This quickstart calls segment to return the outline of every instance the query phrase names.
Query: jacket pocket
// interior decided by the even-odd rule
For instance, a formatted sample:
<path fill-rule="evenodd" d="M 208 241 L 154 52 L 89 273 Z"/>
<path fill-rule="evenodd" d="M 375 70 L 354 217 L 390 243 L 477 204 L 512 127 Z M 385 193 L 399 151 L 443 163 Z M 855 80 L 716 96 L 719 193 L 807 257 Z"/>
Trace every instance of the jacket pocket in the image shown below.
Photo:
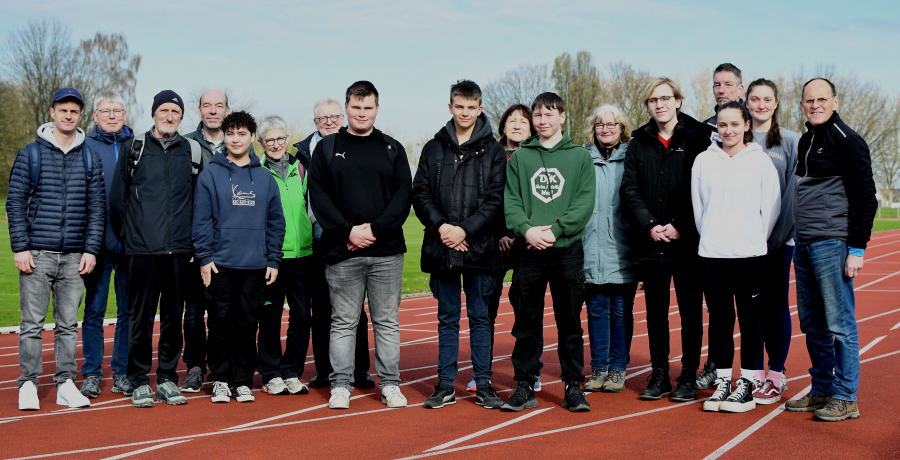
<path fill-rule="evenodd" d="M 237 228 L 221 228 L 219 238 L 214 255 L 214 260 L 225 266 L 236 268 L 257 268 L 265 266 L 267 257 L 264 230 Z"/>

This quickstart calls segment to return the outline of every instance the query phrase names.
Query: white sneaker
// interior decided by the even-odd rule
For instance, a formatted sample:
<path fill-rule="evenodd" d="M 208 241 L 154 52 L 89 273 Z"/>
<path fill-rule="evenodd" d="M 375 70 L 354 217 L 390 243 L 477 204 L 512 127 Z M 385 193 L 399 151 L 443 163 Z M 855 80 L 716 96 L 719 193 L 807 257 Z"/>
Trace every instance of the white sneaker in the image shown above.
<path fill-rule="evenodd" d="M 268 394 L 273 395 L 282 395 L 288 393 L 288 388 L 284 381 L 283 381 L 281 377 L 276 377 L 272 379 L 262 387 L 262 391 Z"/>
<path fill-rule="evenodd" d="M 298 394 L 305 394 L 309 393 L 308 386 L 304 384 L 297 378 L 290 378 L 285 382 L 288 392 L 293 395 Z"/>
<path fill-rule="evenodd" d="M 235 400 L 241 403 L 248 402 L 254 402 L 255 398 L 251 391 L 249 387 L 242 385 L 235 389 Z"/>
<path fill-rule="evenodd" d="M 382 388 L 382 395 L 381 402 L 392 408 L 401 408 L 407 406 L 407 400 L 397 385 L 389 385 Z"/>
<path fill-rule="evenodd" d="M 343 387 L 336 387 L 331 389 L 331 396 L 329 400 L 329 408 L 334 409 L 349 409 L 349 405 L 350 391 Z"/>
<path fill-rule="evenodd" d="M 212 401 L 214 403 L 230 403 L 231 392 L 226 382 L 216 381 L 214 383 Z"/>
<path fill-rule="evenodd" d="M 57 388 L 57 405 L 67 406 L 73 408 L 89 407 L 90 403 L 89 399 L 80 393 L 80 392 L 71 379 L 67 379 L 64 383 Z"/>
<path fill-rule="evenodd" d="M 540 392 L 541 390 L 541 378 L 542 377 L 538 376 L 533 386 L 533 390 L 536 392 Z"/>
<path fill-rule="evenodd" d="M 32 381 L 26 381 L 19 390 L 19 410 L 40 410 L 40 404 L 37 392 L 37 389 Z"/>

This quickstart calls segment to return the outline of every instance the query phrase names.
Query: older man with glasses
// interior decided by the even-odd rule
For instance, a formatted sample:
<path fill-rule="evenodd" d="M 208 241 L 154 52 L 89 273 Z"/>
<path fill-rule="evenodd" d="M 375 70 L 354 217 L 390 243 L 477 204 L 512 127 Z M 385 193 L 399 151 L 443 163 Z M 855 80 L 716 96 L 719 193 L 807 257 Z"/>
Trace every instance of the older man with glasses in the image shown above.
<path fill-rule="evenodd" d="M 316 373 L 309 382 L 310 388 L 324 388 L 330 386 L 329 376 L 332 372 L 329 354 L 329 346 L 331 326 L 331 300 L 324 274 L 325 269 L 318 244 L 322 234 L 322 228 L 317 222 L 311 207 L 307 202 L 308 216 L 312 224 L 313 240 L 313 259 L 311 289 L 312 330 L 311 334 Z M 306 164 L 310 164 L 311 157 L 316 145 L 327 135 L 337 133 L 344 124 L 344 116 L 342 106 L 337 100 L 325 97 L 314 104 L 314 122 L 316 130 L 302 141 L 295 144 L 298 159 L 304 158 Z M 359 388 L 373 388 L 376 384 L 368 371 L 370 364 L 368 338 L 368 318 L 363 308 L 361 314 L 356 337 L 354 385 Z"/>

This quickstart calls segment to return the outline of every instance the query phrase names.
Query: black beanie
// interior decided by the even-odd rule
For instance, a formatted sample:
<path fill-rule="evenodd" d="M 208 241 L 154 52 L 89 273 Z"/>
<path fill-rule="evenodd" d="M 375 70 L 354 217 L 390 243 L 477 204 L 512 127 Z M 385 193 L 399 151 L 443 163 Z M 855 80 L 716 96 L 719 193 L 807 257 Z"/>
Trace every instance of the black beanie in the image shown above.
<path fill-rule="evenodd" d="M 159 106 L 165 103 L 174 103 L 178 105 L 182 111 L 182 116 L 184 113 L 184 105 L 182 99 L 178 94 L 171 90 L 163 90 L 154 97 L 151 113 L 151 118 L 155 117 L 155 113 Z"/>

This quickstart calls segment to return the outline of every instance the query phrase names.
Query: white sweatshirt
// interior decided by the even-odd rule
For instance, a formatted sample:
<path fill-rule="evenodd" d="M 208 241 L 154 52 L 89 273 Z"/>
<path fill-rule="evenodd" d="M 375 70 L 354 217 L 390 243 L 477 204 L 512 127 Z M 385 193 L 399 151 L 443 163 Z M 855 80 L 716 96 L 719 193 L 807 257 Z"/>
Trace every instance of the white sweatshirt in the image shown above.
<path fill-rule="evenodd" d="M 700 235 L 699 256 L 710 258 L 745 258 L 767 255 L 767 240 L 773 230 L 780 212 L 781 191 L 777 170 L 759 144 L 751 143 L 732 158 L 714 143 L 708 150 L 697 156 L 692 168 L 691 192 L 695 223 Z"/>

